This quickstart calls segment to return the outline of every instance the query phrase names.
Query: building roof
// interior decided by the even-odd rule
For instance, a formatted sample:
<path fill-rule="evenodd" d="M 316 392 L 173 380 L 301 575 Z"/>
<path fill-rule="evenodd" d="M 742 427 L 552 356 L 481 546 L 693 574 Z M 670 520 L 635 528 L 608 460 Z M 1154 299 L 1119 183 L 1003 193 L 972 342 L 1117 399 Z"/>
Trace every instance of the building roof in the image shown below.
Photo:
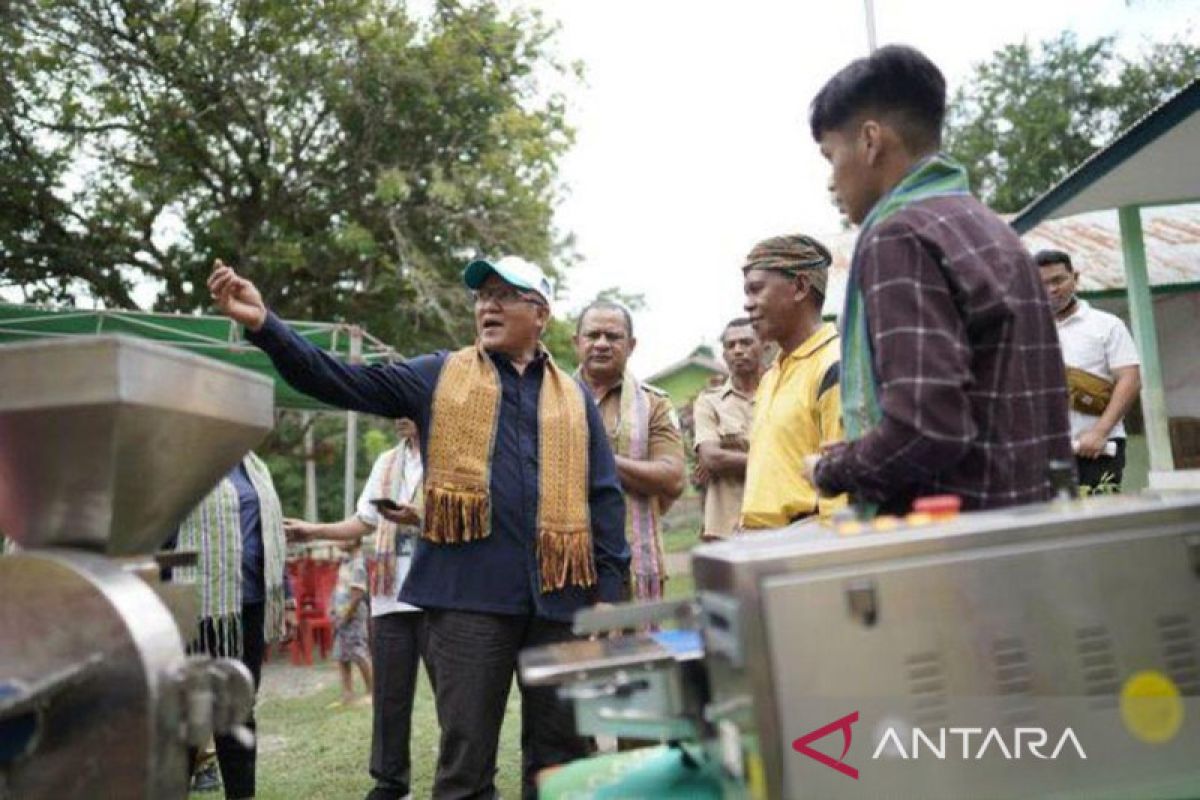
<path fill-rule="evenodd" d="M 657 371 L 652 375 L 645 379 L 646 383 L 655 384 L 688 367 L 696 367 L 714 374 L 726 375 L 725 365 L 712 356 L 711 348 L 706 345 L 701 345 L 685 358 Z"/>
<path fill-rule="evenodd" d="M 1080 274 L 1080 291 L 1085 294 L 1121 293 L 1125 288 L 1125 269 L 1116 211 L 1098 211 L 1065 218 L 1045 221 L 1021 237 L 1032 253 L 1045 248 L 1062 250 L 1070 254 L 1075 267 Z M 1200 205 L 1148 208 L 1142 210 L 1143 234 L 1150 285 L 1156 290 L 1166 291 L 1200 287 Z"/>
<path fill-rule="evenodd" d="M 1200 201 L 1200 158 L 1195 157 L 1200 144 L 1200 78 L 1197 78 L 1125 131 L 1110 144 L 1095 153 L 1059 182 L 1017 214 L 1011 223 L 1018 231 L 1024 233 L 1045 220 L 1105 209 Z"/>
<path fill-rule="evenodd" d="M 1116 211 L 1094 211 L 1066 218 L 1043 221 L 1021 237 L 1031 253 L 1045 248 L 1067 251 L 1080 275 L 1080 292 L 1088 296 L 1122 293 L 1125 288 L 1124 263 Z M 1156 293 L 1161 293 L 1200 288 L 1200 204 L 1175 206 L 1161 206 L 1142 209 L 1144 239 L 1150 283 Z M 830 249 L 833 259 L 824 313 L 827 318 L 840 315 L 849 266 L 858 232 L 852 229 L 819 239 Z"/>

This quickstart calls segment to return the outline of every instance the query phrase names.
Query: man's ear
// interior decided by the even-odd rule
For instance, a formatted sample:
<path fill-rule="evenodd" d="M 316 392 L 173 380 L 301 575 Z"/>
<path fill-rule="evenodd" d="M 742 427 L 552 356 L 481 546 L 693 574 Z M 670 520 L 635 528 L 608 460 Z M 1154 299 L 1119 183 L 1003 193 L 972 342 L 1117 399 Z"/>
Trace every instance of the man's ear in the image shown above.
<path fill-rule="evenodd" d="M 799 271 L 793 279 L 794 295 L 796 302 L 800 302 L 811 293 L 811 288 L 808 277 L 804 271 Z"/>
<path fill-rule="evenodd" d="M 632 355 L 636 347 L 637 343 L 637 338 L 630 337 L 629 341 L 628 350 L 628 355 Z"/>
<path fill-rule="evenodd" d="M 863 151 L 864 160 L 867 165 L 874 167 L 882 156 L 885 134 L 885 129 L 877 120 L 869 119 L 862 123 L 859 134 L 859 144 Z"/>
<path fill-rule="evenodd" d="M 544 332 L 548 327 L 550 316 L 551 316 L 549 307 L 540 303 L 536 304 L 537 314 L 537 321 L 539 328 L 539 332 Z"/>

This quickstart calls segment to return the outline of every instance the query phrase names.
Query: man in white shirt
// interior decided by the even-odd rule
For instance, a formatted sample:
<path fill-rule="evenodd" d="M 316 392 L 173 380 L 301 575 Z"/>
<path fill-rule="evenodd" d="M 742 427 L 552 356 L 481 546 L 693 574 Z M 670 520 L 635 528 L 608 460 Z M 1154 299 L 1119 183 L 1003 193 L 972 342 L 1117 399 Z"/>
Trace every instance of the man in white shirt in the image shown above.
<path fill-rule="evenodd" d="M 1125 460 L 1126 435 L 1123 420 L 1141 390 L 1140 360 L 1129 330 L 1117 316 L 1092 307 L 1087 302 L 1076 297 L 1077 274 L 1067 252 L 1045 249 L 1034 256 L 1054 311 L 1068 379 L 1071 407 L 1069 412 L 1071 431 L 1081 486 L 1094 490 L 1102 486 L 1108 491 L 1119 491 Z"/>
<path fill-rule="evenodd" d="M 377 783 L 367 796 L 367 800 L 403 800 L 411 796 L 410 734 L 412 709 L 419 661 L 425 649 L 425 615 L 416 607 L 396 599 L 410 568 L 415 537 L 419 532 L 419 505 L 423 473 L 416 426 L 409 418 L 395 421 L 399 444 L 378 456 L 352 516 L 338 523 L 310 523 L 299 520 L 284 520 L 289 540 L 327 539 L 337 541 L 360 539 L 374 532 L 374 542 L 367 542 L 367 557 L 371 564 L 370 599 L 372 629 L 371 651 L 374 674 L 373 719 L 370 773 Z"/>

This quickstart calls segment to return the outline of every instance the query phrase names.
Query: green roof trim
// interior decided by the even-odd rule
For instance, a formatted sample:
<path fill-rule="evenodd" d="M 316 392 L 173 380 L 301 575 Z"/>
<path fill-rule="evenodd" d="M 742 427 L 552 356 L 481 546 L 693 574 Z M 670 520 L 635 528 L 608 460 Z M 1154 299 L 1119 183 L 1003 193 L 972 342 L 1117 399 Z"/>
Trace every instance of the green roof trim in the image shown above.
<path fill-rule="evenodd" d="M 1151 291 L 1153 296 L 1167 296 L 1200 291 L 1200 282 L 1182 282 L 1178 283 L 1152 286 Z M 1076 292 L 1079 296 L 1086 299 L 1106 299 L 1127 298 L 1127 288 L 1117 288 Z"/>
<path fill-rule="evenodd" d="M 1200 109 L 1200 79 L 1199 77 L 1132 126 L 1109 145 L 1097 151 L 1063 179 L 1019 212 L 1009 223 L 1018 233 L 1024 234 L 1049 217 L 1057 209 L 1124 162 L 1130 157 Z M 1176 198 L 1159 204 L 1185 203 L 1198 199 L 1198 196 Z"/>

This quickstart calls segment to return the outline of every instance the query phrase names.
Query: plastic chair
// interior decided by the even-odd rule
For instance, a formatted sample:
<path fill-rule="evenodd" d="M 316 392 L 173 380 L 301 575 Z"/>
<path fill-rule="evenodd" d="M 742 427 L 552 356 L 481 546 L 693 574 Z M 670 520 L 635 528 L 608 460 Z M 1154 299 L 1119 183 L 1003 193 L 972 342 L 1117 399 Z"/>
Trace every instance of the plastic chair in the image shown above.
<path fill-rule="evenodd" d="M 322 660 L 328 658 L 333 645 L 333 628 L 330 612 L 331 599 L 337 583 L 339 561 L 302 559 L 300 567 L 301 582 L 304 588 L 304 596 L 298 604 L 298 633 L 296 645 L 292 652 L 293 664 L 312 665 L 314 648 L 319 648 Z"/>

